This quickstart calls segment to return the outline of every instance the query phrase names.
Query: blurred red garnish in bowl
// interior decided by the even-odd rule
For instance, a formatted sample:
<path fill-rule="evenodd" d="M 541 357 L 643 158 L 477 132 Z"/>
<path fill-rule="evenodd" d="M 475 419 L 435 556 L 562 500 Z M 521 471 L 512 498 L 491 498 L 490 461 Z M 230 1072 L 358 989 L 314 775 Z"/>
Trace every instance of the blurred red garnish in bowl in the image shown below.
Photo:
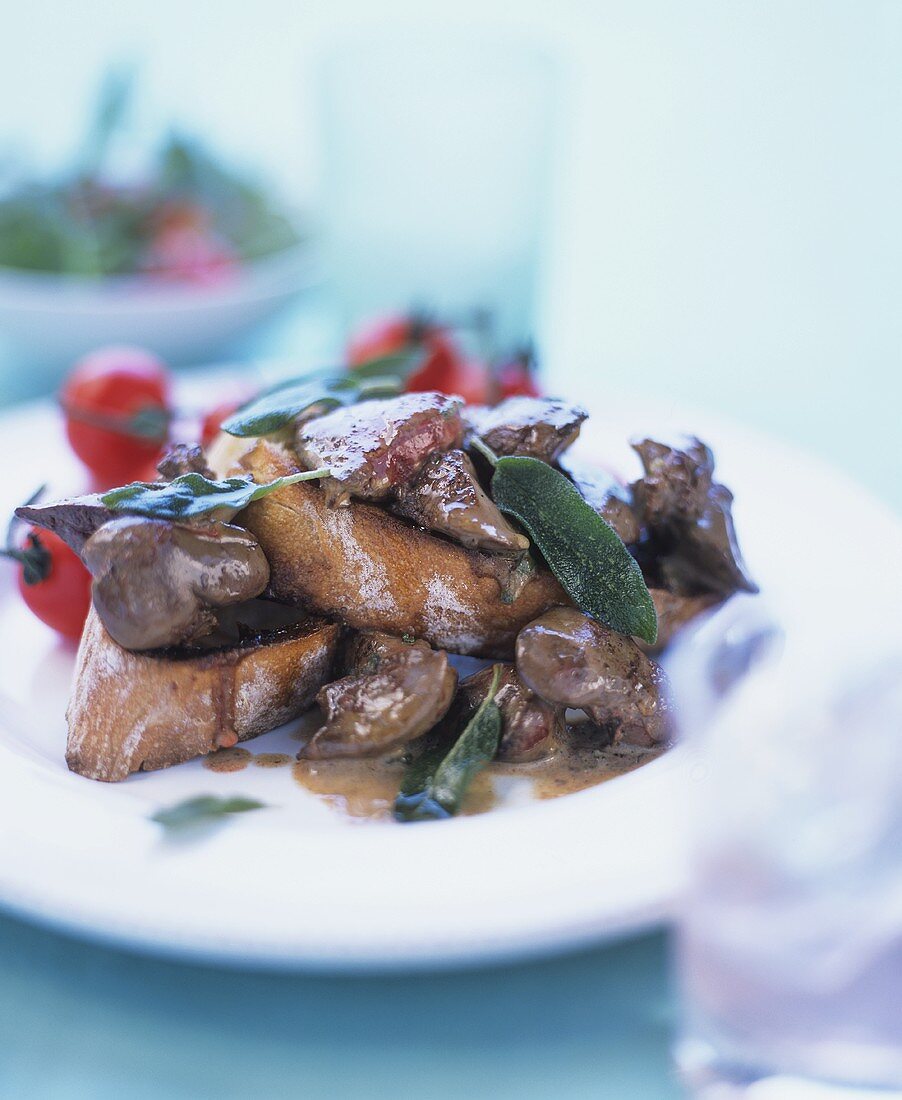
<path fill-rule="evenodd" d="M 1 553 L 19 563 L 18 586 L 25 603 L 37 618 L 66 638 L 76 640 L 80 638 L 91 600 L 91 576 L 78 556 L 54 532 L 32 530 L 19 545 L 10 545 Z"/>
<path fill-rule="evenodd" d="M 167 437 L 172 411 L 170 400 L 170 377 L 165 365 L 152 353 L 136 347 L 116 346 L 99 349 L 88 354 L 77 363 L 61 390 L 60 399 L 65 416 L 66 433 L 73 450 L 89 470 L 98 484 L 109 487 L 128 483 L 159 457 Z"/>
<path fill-rule="evenodd" d="M 163 278 L 213 286 L 234 280 L 240 268 L 240 260 L 234 248 L 213 230 L 208 214 L 196 203 L 170 203 L 158 214 L 156 226 L 142 265 L 146 272 Z"/>

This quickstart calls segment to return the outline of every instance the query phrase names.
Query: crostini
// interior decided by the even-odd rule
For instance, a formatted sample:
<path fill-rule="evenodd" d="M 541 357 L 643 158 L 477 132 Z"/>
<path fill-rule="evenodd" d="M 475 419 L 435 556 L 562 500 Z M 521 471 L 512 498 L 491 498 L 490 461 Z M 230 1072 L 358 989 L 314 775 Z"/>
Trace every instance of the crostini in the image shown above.
<path fill-rule="evenodd" d="M 295 611 L 294 621 L 270 629 L 262 628 L 237 643 L 203 650 L 184 648 L 158 651 L 132 652 L 117 644 L 105 629 L 96 611 L 91 609 L 79 649 L 71 697 L 67 711 L 68 733 L 66 759 L 69 769 L 92 779 L 114 782 L 134 772 L 164 768 L 248 740 L 296 717 L 310 706 L 322 685 L 329 679 L 340 627 Z"/>
<path fill-rule="evenodd" d="M 574 741 L 566 716 L 580 710 L 586 718 L 579 736 L 591 768 L 620 745 L 650 756 L 666 748 L 671 730 L 666 679 L 655 658 L 678 630 L 740 590 L 756 590 L 738 551 L 728 490 L 713 480 L 713 455 L 698 439 L 634 444 L 644 470 L 632 484 L 570 460 L 566 452 L 587 416 L 580 407 L 561 401 L 518 396 L 487 410 L 439 393 L 398 393 L 396 381 L 317 375 L 277 386 L 228 418 L 210 447 L 176 446 L 162 459 L 158 481 L 133 483 L 105 493 L 20 508 L 20 518 L 58 534 L 81 558 L 92 575 L 92 607 L 80 645 L 68 715 L 67 764 L 82 775 L 109 782 L 228 747 L 286 722 L 317 702 L 324 721 L 299 751 L 302 761 L 390 758 L 406 768 L 393 812 L 402 821 L 459 813 L 473 776 L 494 760 L 517 769 L 552 759 Z M 499 662 L 462 679 L 448 655 L 480 656 Z"/>

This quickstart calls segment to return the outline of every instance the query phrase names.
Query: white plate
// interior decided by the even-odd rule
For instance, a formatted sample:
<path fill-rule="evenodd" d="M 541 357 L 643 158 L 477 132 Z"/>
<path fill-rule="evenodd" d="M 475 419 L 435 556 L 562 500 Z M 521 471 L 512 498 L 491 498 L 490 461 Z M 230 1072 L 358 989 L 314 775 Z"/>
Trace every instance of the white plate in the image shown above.
<path fill-rule="evenodd" d="M 0 590 L 0 900 L 7 908 L 73 932 L 151 951 L 232 963 L 349 969 L 446 965 L 514 957 L 573 947 L 658 922 L 670 914 L 684 874 L 680 824 L 680 793 L 690 779 L 679 751 L 590 791 L 470 818 L 405 827 L 392 824 L 352 825 L 294 784 L 287 768 L 214 775 L 196 762 L 110 786 L 69 774 L 64 765 L 64 709 L 73 656 L 25 612 L 11 583 Z M 629 463 L 624 438 L 650 428 L 690 428 L 714 445 L 721 477 L 735 490 L 737 525 L 749 564 L 792 637 L 816 655 L 873 645 L 887 607 L 899 607 L 902 530 L 896 519 L 843 476 L 790 449 L 700 413 L 650 415 L 648 401 L 608 403 L 593 417 L 584 448 Z M 50 469 L 60 489 L 70 489 L 74 471 L 47 407 L 31 407 L 0 420 L 6 453 L 17 465 L 5 472 L 0 505 L 12 507 Z M 148 817 L 155 809 L 195 793 L 256 795 L 273 808 L 237 818 L 197 843 L 168 843 Z M 282 730 L 251 743 L 253 751 L 287 749 L 293 744 Z"/>

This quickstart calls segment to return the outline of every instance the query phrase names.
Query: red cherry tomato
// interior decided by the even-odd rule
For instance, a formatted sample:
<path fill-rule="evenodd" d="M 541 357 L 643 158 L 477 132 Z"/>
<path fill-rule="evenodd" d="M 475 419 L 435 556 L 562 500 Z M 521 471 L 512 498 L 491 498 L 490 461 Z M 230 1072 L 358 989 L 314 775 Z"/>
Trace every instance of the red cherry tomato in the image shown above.
<path fill-rule="evenodd" d="M 490 397 L 490 379 L 488 370 L 482 363 L 455 358 L 450 359 L 438 351 L 429 357 L 422 367 L 408 378 L 405 388 L 408 392 L 436 391 L 448 394 L 461 396 L 467 404 L 487 404 Z"/>
<path fill-rule="evenodd" d="M 497 380 L 499 399 L 516 396 L 524 396 L 537 397 L 542 395 L 531 369 L 521 361 L 512 361 L 502 366 L 498 371 L 496 376 Z"/>
<path fill-rule="evenodd" d="M 158 472 L 156 460 L 150 462 L 132 477 L 132 481 L 151 483 L 161 480 L 163 476 Z M 92 491 L 102 492 L 109 488 L 109 486 L 96 485 L 96 487 L 92 485 Z"/>
<path fill-rule="evenodd" d="M 249 398 L 249 396 L 242 399 L 238 399 L 221 403 L 208 411 L 203 418 L 201 425 L 200 441 L 203 448 L 208 448 L 219 433 L 221 429 L 222 422 L 245 403 Z"/>
<path fill-rule="evenodd" d="M 61 402 L 65 413 L 67 436 L 74 451 L 101 484 L 111 486 L 130 482 L 149 463 L 159 457 L 166 435 L 168 418 L 171 412 L 169 400 L 169 375 L 163 363 L 150 352 L 134 347 L 108 347 L 90 353 L 77 363 L 61 391 Z"/>
<path fill-rule="evenodd" d="M 412 344 L 417 335 L 416 326 L 407 316 L 391 316 L 364 323 L 350 339 L 347 350 L 348 363 L 352 366 L 359 366 L 372 360 L 399 353 Z"/>
<path fill-rule="evenodd" d="M 467 403 L 484 403 L 489 399 L 490 388 L 488 370 L 479 363 L 465 360 L 448 330 L 407 317 L 394 316 L 377 320 L 362 327 L 348 343 L 348 360 L 352 367 L 386 356 L 400 353 L 407 349 L 420 347 L 424 353 L 423 363 L 406 379 L 405 388 L 408 392 L 434 391 L 462 396 Z"/>
<path fill-rule="evenodd" d="M 78 556 L 57 536 L 48 530 L 30 533 L 23 545 L 23 551 L 33 556 L 38 572 L 44 574 L 32 583 L 26 583 L 26 569 L 22 564 L 19 568 L 18 585 L 26 605 L 44 623 L 65 637 L 76 640 L 80 637 L 91 602 L 91 576 Z"/>

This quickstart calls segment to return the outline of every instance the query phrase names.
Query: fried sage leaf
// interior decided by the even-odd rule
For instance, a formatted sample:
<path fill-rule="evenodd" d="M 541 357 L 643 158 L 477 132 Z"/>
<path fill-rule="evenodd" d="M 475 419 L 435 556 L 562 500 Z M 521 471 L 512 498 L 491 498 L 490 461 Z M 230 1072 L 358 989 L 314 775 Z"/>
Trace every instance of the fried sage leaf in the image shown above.
<path fill-rule="evenodd" d="M 623 634 L 637 636 L 651 644 L 657 639 L 657 622 L 655 608 L 639 567 L 615 531 L 585 500 L 570 480 L 562 473 L 538 459 L 514 456 L 497 459 L 491 483 L 492 496 L 499 508 L 522 523 L 566 592 L 581 611 Z"/>
<path fill-rule="evenodd" d="M 496 755 L 502 731 L 501 711 L 495 702 L 502 668 L 496 664 L 491 683 L 485 697 L 449 751 L 443 744 L 428 750 L 410 765 L 406 773 L 394 806 L 395 819 L 404 822 L 447 818 L 459 812 L 464 797 L 473 779 Z"/>
<path fill-rule="evenodd" d="M 427 356 L 426 352 L 420 347 L 412 347 L 396 353 L 379 356 L 355 365 L 352 372 L 355 379 L 382 379 L 395 378 L 403 381 L 421 367 Z"/>
<path fill-rule="evenodd" d="M 325 468 L 283 476 L 264 484 L 256 484 L 249 474 L 220 480 L 211 480 L 198 473 L 184 474 L 167 483 L 150 483 L 136 482 L 104 493 L 100 499 L 102 504 L 113 513 L 135 515 L 178 522 L 189 522 L 196 519 L 229 519 L 252 502 L 274 491 L 297 482 L 328 476 L 329 470 Z"/>
<path fill-rule="evenodd" d="M 399 374 L 392 370 L 382 376 L 362 375 L 356 373 L 315 374 L 279 384 L 261 394 L 224 421 L 222 427 L 225 432 L 238 437 L 258 437 L 274 434 L 303 416 L 320 415 L 343 405 L 349 405 L 368 398 L 393 396 L 399 392 L 401 385 Z"/>
<path fill-rule="evenodd" d="M 214 796 L 197 796 L 185 800 L 167 808 L 158 811 L 152 815 L 151 820 L 161 825 L 168 830 L 176 830 L 222 819 L 230 815 L 265 808 L 265 804 L 254 799 L 239 796 L 226 798 Z"/>

